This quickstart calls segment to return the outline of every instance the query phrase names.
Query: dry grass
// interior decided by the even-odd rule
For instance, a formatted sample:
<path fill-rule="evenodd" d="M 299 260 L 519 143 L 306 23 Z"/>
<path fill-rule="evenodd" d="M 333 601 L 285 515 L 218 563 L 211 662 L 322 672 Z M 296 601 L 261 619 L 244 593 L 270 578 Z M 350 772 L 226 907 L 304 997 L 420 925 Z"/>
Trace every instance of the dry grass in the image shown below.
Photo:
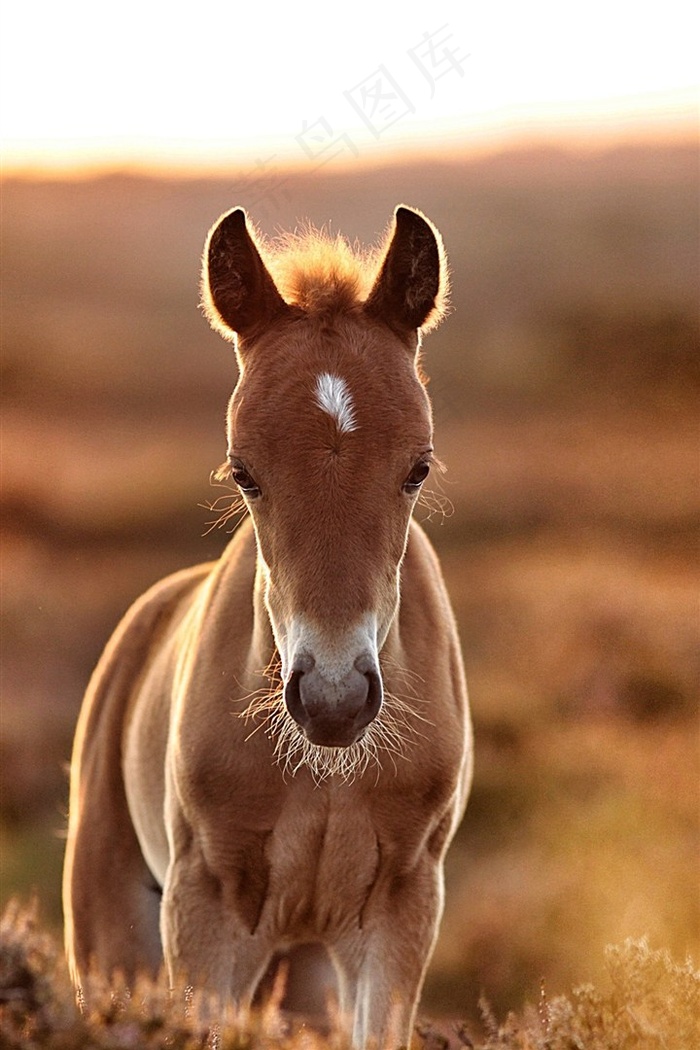
<path fill-rule="evenodd" d="M 228 1014 L 214 1026 L 202 1020 L 202 1004 L 191 988 L 169 992 L 163 983 L 143 982 L 130 991 L 120 984 L 109 987 L 94 985 L 89 991 L 89 1005 L 77 1006 L 68 978 L 66 967 L 55 940 L 38 925 L 35 910 L 9 903 L 0 924 L 0 1042 L 8 1050 L 200 1050 L 348 1050 L 347 1040 L 336 1033 L 321 1037 L 301 1024 L 295 1028 L 281 1018 L 274 1005 L 253 1016 Z M 665 951 L 652 951 L 645 941 L 629 942 L 606 950 L 608 979 L 605 991 L 587 985 L 574 989 L 569 996 L 548 997 L 543 988 L 538 1003 L 498 1023 L 486 1002 L 481 1003 L 484 1031 L 478 1035 L 464 1023 L 436 1026 L 427 1021 L 417 1024 L 413 1045 L 418 1050 L 447 1050 L 461 1046 L 473 1050 L 696 1050 L 700 1036 L 700 973 L 695 973 L 689 960 L 679 965 Z"/>

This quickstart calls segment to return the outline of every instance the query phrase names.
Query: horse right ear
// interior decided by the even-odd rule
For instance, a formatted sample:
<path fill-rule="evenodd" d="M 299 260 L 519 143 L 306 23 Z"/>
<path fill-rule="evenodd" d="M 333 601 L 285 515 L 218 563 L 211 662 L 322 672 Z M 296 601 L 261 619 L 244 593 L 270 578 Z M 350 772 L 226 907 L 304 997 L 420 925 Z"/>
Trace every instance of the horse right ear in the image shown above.
<path fill-rule="evenodd" d="M 230 340 L 236 334 L 244 337 L 253 337 L 262 329 L 292 309 L 281 296 L 263 261 L 256 245 L 248 229 L 245 210 L 237 208 L 226 213 L 214 224 L 207 237 L 204 253 L 202 279 L 202 301 L 204 310 L 213 328 Z"/>

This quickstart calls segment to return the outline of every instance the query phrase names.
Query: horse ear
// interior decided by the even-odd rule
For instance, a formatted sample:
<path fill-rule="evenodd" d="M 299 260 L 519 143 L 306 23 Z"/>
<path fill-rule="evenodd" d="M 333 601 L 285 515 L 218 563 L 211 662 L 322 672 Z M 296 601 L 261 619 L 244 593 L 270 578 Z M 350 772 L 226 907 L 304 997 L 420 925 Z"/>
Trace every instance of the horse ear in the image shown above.
<path fill-rule="evenodd" d="M 261 257 L 257 247 L 247 227 L 246 214 L 242 208 L 236 208 L 224 214 L 210 230 L 205 244 L 202 279 L 202 297 L 204 310 L 212 326 L 229 339 L 234 332 L 244 337 L 255 335 L 257 331 L 291 310 L 280 294 Z"/>
<path fill-rule="evenodd" d="M 396 210 L 393 234 L 380 270 L 365 305 L 365 311 L 372 316 L 385 322 L 398 331 L 406 333 L 419 328 L 428 329 L 435 326 L 444 315 L 447 292 L 447 271 L 441 239 L 437 229 L 419 212 L 400 205 Z"/>

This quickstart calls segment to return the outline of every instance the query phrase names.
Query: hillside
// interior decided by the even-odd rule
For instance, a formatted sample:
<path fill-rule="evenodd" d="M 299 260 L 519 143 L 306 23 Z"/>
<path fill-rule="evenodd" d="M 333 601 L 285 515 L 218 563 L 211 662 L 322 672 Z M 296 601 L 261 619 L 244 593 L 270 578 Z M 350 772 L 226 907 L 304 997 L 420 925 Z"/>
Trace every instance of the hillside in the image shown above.
<path fill-rule="evenodd" d="M 382 234 L 398 201 L 419 206 L 442 230 L 453 274 L 452 315 L 426 342 L 425 364 L 435 408 L 438 453 L 448 468 L 436 500 L 420 512 L 441 555 L 460 626 L 477 728 L 477 773 L 473 799 L 449 862 L 448 911 L 425 996 L 428 1011 L 477 1017 L 481 990 L 500 1016 L 527 997 L 536 1001 L 542 977 L 553 994 L 601 974 L 604 945 L 649 935 L 652 946 L 700 956 L 700 911 L 697 898 L 698 676 L 697 551 L 700 499 L 697 456 L 699 371 L 697 162 L 694 149 L 629 149 L 600 154 L 514 153 L 478 161 L 297 174 L 284 181 L 152 179 L 125 174 L 74 182 L 5 180 L 3 192 L 3 577 L 1 789 L 2 900 L 36 885 L 46 917 L 56 926 L 67 761 L 79 702 L 92 666 L 121 613 L 145 587 L 171 569 L 217 556 L 226 540 L 203 505 L 220 495 L 207 480 L 224 455 L 223 417 L 236 374 L 231 351 L 207 326 L 197 307 L 200 252 L 207 229 L 222 210 L 243 203 L 268 236 L 305 218 L 369 243 Z"/>

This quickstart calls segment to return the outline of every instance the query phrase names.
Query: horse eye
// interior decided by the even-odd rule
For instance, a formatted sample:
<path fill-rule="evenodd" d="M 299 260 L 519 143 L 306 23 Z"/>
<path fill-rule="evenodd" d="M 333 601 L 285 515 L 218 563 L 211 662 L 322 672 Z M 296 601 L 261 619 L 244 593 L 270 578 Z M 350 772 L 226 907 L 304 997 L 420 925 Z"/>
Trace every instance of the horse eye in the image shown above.
<path fill-rule="evenodd" d="M 260 494 L 260 488 L 246 468 L 242 465 L 234 462 L 231 466 L 231 478 L 243 493 L 252 499 Z"/>
<path fill-rule="evenodd" d="M 403 485 L 403 489 L 408 493 L 413 493 L 418 490 L 427 477 L 430 471 L 430 464 L 425 461 L 420 461 L 414 465 Z"/>

